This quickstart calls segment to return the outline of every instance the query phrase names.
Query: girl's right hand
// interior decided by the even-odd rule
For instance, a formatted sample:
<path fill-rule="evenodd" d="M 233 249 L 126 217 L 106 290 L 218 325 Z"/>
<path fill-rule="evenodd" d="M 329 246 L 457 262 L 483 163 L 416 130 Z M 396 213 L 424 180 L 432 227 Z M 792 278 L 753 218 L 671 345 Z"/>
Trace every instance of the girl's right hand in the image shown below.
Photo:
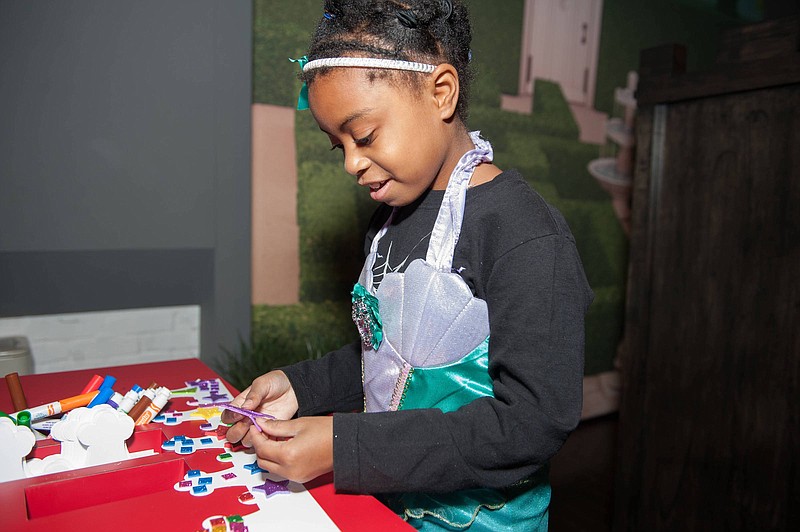
<path fill-rule="evenodd" d="M 251 385 L 234 399 L 231 403 L 236 406 L 246 409 L 269 414 L 278 419 L 288 420 L 292 418 L 298 410 L 298 404 L 295 393 L 285 373 L 279 370 L 275 370 L 256 378 Z M 233 443 L 239 442 L 248 447 L 252 446 L 248 432 L 252 423 L 250 419 L 240 414 L 225 409 L 221 417 L 222 423 L 233 424 L 226 433 L 226 439 Z"/>

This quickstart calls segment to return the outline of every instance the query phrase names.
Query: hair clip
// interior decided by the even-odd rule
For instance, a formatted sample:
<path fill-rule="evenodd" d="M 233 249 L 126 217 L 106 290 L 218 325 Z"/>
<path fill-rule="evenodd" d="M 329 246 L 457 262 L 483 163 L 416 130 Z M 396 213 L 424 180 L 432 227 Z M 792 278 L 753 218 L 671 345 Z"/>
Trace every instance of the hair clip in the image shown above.
<path fill-rule="evenodd" d="M 246 409 L 233 405 L 230 403 L 217 403 L 219 404 L 199 405 L 200 406 L 214 406 L 237 413 L 249 418 L 258 431 L 262 432 L 261 427 L 256 422 L 256 418 L 261 418 L 276 419 L 274 416 L 267 414 Z"/>
<path fill-rule="evenodd" d="M 416 17 L 411 10 L 401 10 L 396 13 L 396 16 L 399 22 L 404 26 L 411 29 L 416 29 L 418 26 L 418 21 Z"/>
<path fill-rule="evenodd" d="M 325 11 L 323 14 L 324 18 L 328 20 L 331 20 L 335 18 L 335 14 Z"/>
<path fill-rule="evenodd" d="M 453 9 L 451 0 L 440 0 L 440 6 L 443 12 L 442 18 L 446 20 L 451 16 Z"/>
<path fill-rule="evenodd" d="M 299 110 L 305 110 L 309 109 L 308 98 L 308 87 L 306 83 L 303 83 L 298 98 L 296 109 Z M 289 58 L 290 61 L 297 63 L 300 68 L 301 72 L 302 72 L 305 66 L 309 61 L 307 56 L 304 55 L 303 57 L 297 59 Z"/>

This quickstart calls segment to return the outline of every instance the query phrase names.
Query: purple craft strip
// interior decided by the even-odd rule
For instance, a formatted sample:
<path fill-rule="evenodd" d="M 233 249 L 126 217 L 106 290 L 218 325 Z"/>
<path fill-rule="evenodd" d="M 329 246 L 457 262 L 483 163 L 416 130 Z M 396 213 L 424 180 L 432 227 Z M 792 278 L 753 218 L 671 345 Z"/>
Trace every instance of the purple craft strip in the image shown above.
<path fill-rule="evenodd" d="M 219 403 L 215 404 L 210 404 L 197 405 L 200 407 L 217 407 L 237 413 L 249 418 L 258 431 L 262 433 L 262 430 L 256 422 L 257 417 L 263 418 L 276 419 L 274 416 L 267 414 L 246 409 L 233 405 L 230 403 Z"/>

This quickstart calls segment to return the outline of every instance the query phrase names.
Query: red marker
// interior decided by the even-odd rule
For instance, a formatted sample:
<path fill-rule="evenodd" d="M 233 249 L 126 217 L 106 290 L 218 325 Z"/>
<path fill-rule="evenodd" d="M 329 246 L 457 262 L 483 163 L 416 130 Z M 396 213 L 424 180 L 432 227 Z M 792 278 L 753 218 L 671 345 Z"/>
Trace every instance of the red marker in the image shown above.
<path fill-rule="evenodd" d="M 83 390 L 82 389 L 81 395 L 96 391 L 99 389 L 104 379 L 99 375 L 95 374 L 87 384 Z"/>

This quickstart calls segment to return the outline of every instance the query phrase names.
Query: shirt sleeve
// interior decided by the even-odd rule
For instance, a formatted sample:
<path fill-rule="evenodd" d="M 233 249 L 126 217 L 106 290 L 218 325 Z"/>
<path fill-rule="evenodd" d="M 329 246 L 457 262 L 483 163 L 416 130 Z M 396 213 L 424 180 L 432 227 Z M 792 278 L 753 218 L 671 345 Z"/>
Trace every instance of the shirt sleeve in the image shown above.
<path fill-rule="evenodd" d="M 326 414 L 333 412 L 350 412 L 363 409 L 364 396 L 361 375 L 361 352 L 360 343 L 356 341 L 315 360 L 307 360 L 280 369 L 286 374 L 294 389 L 299 405 L 298 416 L 304 416 Z"/>
<path fill-rule="evenodd" d="M 425 409 L 363 414 L 344 413 L 334 415 L 334 481 L 337 489 L 357 493 L 380 493 L 415 491 L 442 492 L 475 487 L 505 487 L 527 478 L 547 463 L 580 420 L 584 351 L 584 316 L 592 297 L 573 241 L 563 235 L 555 234 L 531 240 L 512 249 L 495 261 L 487 282 L 486 297 L 490 319 L 489 371 L 493 381 L 494 397 L 479 398 L 453 412 L 444 413 L 436 409 Z"/>

